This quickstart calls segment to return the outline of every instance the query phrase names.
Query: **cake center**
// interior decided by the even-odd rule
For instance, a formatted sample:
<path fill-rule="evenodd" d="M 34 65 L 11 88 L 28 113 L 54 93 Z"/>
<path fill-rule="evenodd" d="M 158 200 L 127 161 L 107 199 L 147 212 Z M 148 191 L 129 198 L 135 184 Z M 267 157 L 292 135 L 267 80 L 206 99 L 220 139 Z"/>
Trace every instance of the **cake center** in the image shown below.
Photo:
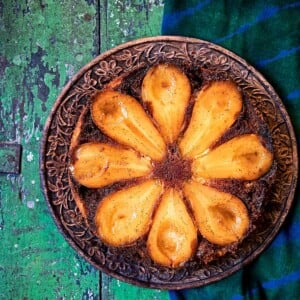
<path fill-rule="evenodd" d="M 171 145 L 168 149 L 166 158 L 162 161 L 157 163 L 154 170 L 154 177 L 161 179 L 168 185 L 172 187 L 180 187 L 184 181 L 190 179 L 192 175 L 191 168 L 191 161 L 183 159 L 178 149 L 177 145 Z"/>

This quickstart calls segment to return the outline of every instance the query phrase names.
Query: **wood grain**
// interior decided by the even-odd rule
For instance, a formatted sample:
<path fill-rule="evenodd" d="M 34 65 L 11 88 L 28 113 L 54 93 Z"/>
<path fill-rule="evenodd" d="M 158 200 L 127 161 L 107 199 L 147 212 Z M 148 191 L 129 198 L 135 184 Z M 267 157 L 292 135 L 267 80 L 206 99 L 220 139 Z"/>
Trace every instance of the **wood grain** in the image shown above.
<path fill-rule="evenodd" d="M 0 174 L 0 236 L 2 244 L 0 254 L 0 299 L 168 299 L 167 292 L 143 289 L 126 284 L 100 273 L 79 256 L 64 239 L 57 229 L 50 215 L 41 191 L 39 175 L 39 146 L 45 121 L 58 94 L 67 81 L 83 66 L 98 54 L 120 43 L 140 37 L 160 34 L 160 27 L 163 5 L 163 1 L 138 1 L 76 0 L 72 1 L 38 0 L 27 1 L 23 0 L 0 1 L 0 142 L 8 142 L 22 145 L 21 174 Z"/>

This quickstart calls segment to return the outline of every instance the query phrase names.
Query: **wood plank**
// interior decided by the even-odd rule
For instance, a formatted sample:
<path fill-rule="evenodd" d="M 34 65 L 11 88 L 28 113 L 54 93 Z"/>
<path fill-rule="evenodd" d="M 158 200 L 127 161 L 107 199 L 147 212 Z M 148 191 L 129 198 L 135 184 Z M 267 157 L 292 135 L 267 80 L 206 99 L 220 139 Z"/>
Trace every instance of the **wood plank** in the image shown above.
<path fill-rule="evenodd" d="M 103 52 L 119 44 L 142 37 L 160 35 L 161 24 L 163 9 L 163 0 L 157 0 L 146 1 L 140 0 L 129 0 L 125 1 L 119 0 L 114 1 L 100 0 L 100 28 L 101 32 L 100 39 L 100 50 Z M 102 273 L 102 283 L 101 298 L 113 300 L 134 299 L 144 300 L 153 299 L 160 300 L 169 299 L 168 293 L 164 291 L 142 288 L 131 285 L 115 279 Z"/>
<path fill-rule="evenodd" d="M 0 141 L 8 141 L 21 144 L 23 148 L 21 175 L 0 175 L 0 237 L 1 241 L 0 260 L 0 299 L 99 299 L 99 273 L 75 253 L 59 233 L 49 213 L 40 188 L 38 156 L 39 156 L 39 145 L 45 121 L 55 100 L 61 89 L 73 74 L 83 65 L 92 59 L 99 51 L 98 45 L 97 14 L 98 10 L 97 1 L 86 1 L 82 0 L 68 1 L 41 0 L 32 1 L 18 0 L 10 1 L 0 0 L 0 7 L 0 132 Z"/>
<path fill-rule="evenodd" d="M 151 0 L 147 1 L 143 0 L 125 0 L 127 1 L 119 0 L 114 1 L 104 0 L 100 0 L 100 29 L 101 33 L 100 40 L 100 51 L 103 52 L 113 47 L 125 42 L 139 38 L 150 36 L 161 35 L 161 24 L 164 2 L 163 0 Z"/>
<path fill-rule="evenodd" d="M 154 289 L 143 288 L 122 282 L 111 277 L 104 275 L 102 278 L 102 283 L 101 288 L 102 290 L 101 295 L 101 299 L 106 300 L 122 300 L 126 299 L 131 300 L 135 299 L 142 300 L 169 300 L 169 296 L 167 291 L 162 290 Z"/>

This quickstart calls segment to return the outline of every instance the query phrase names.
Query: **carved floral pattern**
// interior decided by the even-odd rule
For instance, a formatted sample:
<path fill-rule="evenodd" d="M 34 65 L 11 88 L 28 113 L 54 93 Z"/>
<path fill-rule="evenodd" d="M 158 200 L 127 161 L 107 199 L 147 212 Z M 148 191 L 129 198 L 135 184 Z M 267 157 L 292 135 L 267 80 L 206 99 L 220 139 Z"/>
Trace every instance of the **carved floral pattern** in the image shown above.
<path fill-rule="evenodd" d="M 158 38 L 143 40 L 128 44 L 100 56 L 85 68 L 58 98 L 48 121 L 42 147 L 41 172 L 45 194 L 54 216 L 61 229 L 71 244 L 83 253 L 85 258 L 95 266 L 112 275 L 140 285 L 164 288 L 183 288 L 200 286 L 222 278 L 232 273 L 257 256 L 272 239 L 282 223 L 291 205 L 296 182 L 297 167 L 294 163 L 297 159 L 296 144 L 288 116 L 278 97 L 269 84 L 256 72 L 242 60 L 227 50 L 212 44 L 198 40 L 174 37 L 166 39 Z M 88 105 L 89 97 L 106 83 L 121 75 L 134 70 L 161 62 L 173 62 L 180 61 L 189 66 L 197 66 L 213 72 L 217 72 L 226 78 L 230 77 L 242 88 L 244 93 L 250 101 L 257 115 L 265 120 L 271 133 L 277 167 L 274 186 L 265 201 L 264 223 L 269 225 L 262 228 L 257 228 L 240 246 L 232 255 L 230 253 L 207 265 L 201 265 L 195 260 L 191 260 L 180 269 L 171 269 L 155 265 L 145 255 L 146 250 L 141 247 L 121 249 L 110 248 L 104 245 L 89 229 L 76 206 L 70 190 L 68 178 L 68 154 L 72 133 L 82 110 Z"/>

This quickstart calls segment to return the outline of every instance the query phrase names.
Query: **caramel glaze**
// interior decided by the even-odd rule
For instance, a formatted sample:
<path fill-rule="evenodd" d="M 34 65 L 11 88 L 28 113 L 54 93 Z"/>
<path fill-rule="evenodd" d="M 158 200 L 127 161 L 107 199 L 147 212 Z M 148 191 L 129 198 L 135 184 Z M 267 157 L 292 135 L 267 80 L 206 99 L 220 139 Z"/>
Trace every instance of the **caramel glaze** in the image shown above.
<path fill-rule="evenodd" d="M 260 228 L 268 226 L 268 220 L 265 220 L 263 216 L 264 209 L 268 206 L 268 194 L 272 193 L 272 186 L 276 172 L 276 154 L 270 171 L 258 180 L 254 181 L 247 181 L 232 179 L 219 179 L 211 180 L 209 185 L 222 191 L 230 193 L 242 199 L 248 208 L 251 224 L 244 238 L 251 238 L 251 234 L 255 233 L 256 228 Z M 247 95 L 243 94 L 243 108 L 235 123 L 226 133 L 210 147 L 214 148 L 236 136 L 248 133 L 254 133 L 259 135 L 264 146 L 273 153 L 271 136 L 268 127 L 263 118 L 262 114 L 251 105 Z M 169 145 L 166 159 L 161 162 L 154 162 L 155 167 L 152 175 L 163 180 L 164 184 L 174 187 L 180 188 L 183 182 L 191 177 L 191 162 L 187 160 L 182 160 L 176 144 Z M 72 181 L 78 194 L 82 200 L 88 212 L 87 217 L 87 221 L 91 230 L 95 232 L 94 216 L 99 202 L 106 196 L 111 193 L 131 186 L 139 182 L 144 180 L 144 178 L 139 178 L 113 184 L 100 189 L 89 189 L 78 184 L 73 179 Z M 203 86 L 207 83 L 213 80 L 230 80 L 229 76 L 226 72 L 222 73 L 217 73 L 212 70 L 196 68 L 178 61 L 176 65 L 182 69 L 186 74 L 190 80 L 193 94 L 186 112 L 185 120 L 181 136 L 188 125 L 194 103 L 194 95 Z M 197 264 L 207 264 L 229 254 L 236 254 L 242 246 L 243 240 L 233 244 L 225 246 L 219 246 L 212 244 L 203 238 L 199 236 L 199 245 L 193 262 L 186 262 L 192 266 L 196 259 Z M 116 145 L 118 144 L 101 132 L 92 121 L 90 111 L 88 110 L 84 113 L 81 131 L 78 137 L 78 145 L 88 142 L 95 141 L 109 143 Z M 143 67 L 125 76 L 123 75 L 119 85 L 115 89 L 123 93 L 129 94 L 141 102 L 141 87 L 143 78 L 149 68 Z M 131 251 L 145 260 L 145 263 L 151 264 L 151 260 L 147 252 L 145 240 L 142 238 L 133 245 L 125 247 L 125 251 Z M 152 119 L 151 107 L 146 104 L 142 104 L 145 110 Z M 118 249 L 118 251 L 123 251 L 123 249 Z"/>
<path fill-rule="evenodd" d="M 175 144 L 168 147 L 167 155 L 166 159 L 161 162 L 154 162 L 154 170 L 153 174 L 154 178 L 157 178 L 162 180 L 166 186 L 172 187 L 174 188 L 181 189 L 184 181 L 188 180 L 192 177 L 191 166 L 191 161 L 182 159 L 178 148 L 176 144 Z"/>

